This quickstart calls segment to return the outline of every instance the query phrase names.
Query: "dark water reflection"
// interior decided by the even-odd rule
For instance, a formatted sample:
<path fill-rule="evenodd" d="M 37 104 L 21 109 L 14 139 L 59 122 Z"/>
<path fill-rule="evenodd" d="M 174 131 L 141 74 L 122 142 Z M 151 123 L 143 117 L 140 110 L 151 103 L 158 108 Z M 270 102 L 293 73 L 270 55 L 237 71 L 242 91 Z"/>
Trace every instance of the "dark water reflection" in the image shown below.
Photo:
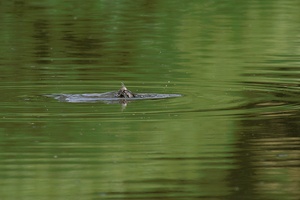
<path fill-rule="evenodd" d="M 300 171 L 299 98 L 299 2 L 292 0 L 283 2 L 273 1 L 166 1 L 99 1 L 95 2 L 69 1 L 64 2 L 10 1 L 0 3 L 0 23 L 6 28 L 0 29 L 0 89 L 2 96 L 0 100 L 0 199 L 191 199 L 279 199 L 298 200 L 300 195 L 299 188 Z M 96 102 L 69 103 L 47 98 L 42 95 L 62 93 L 66 94 L 101 93 L 118 89 L 122 80 L 133 92 L 183 94 L 181 98 L 150 100 L 130 102 L 123 111 L 121 105 Z"/>

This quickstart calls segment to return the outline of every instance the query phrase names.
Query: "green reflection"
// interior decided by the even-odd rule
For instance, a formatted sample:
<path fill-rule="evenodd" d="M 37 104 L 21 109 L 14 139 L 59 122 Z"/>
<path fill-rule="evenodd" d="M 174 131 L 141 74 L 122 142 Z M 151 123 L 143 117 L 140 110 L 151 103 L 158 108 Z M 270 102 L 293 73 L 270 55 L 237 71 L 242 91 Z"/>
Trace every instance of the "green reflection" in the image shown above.
<path fill-rule="evenodd" d="M 299 125 L 299 66 L 299 16 L 298 1 L 292 0 L 283 2 L 275 1 L 165 1 L 98 1 L 90 2 L 74 1 L 70 2 L 54 1 L 8 1 L 0 4 L 0 23 L 5 27 L 0 30 L 1 107 L 0 138 L 0 199 L 154 199 L 158 198 L 181 199 L 218 198 L 227 199 L 275 199 L 280 195 L 280 199 L 297 199 L 299 192 L 297 187 L 299 159 L 299 137 L 296 133 Z M 100 103 L 64 103 L 43 97 L 44 94 L 61 93 L 87 93 L 112 91 L 118 89 L 121 80 L 135 92 L 176 93 L 184 94 L 182 98 L 152 101 L 140 101 L 129 103 L 124 111 L 120 105 Z"/>

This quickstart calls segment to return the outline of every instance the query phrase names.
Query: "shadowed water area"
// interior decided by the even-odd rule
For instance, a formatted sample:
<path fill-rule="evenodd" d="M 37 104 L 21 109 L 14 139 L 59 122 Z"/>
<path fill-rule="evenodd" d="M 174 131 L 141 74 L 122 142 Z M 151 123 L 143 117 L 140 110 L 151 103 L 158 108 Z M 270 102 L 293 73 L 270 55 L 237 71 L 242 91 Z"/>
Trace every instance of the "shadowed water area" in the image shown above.
<path fill-rule="evenodd" d="M 4 1 L 0 3 L 0 89 L 2 96 L 0 102 L 0 200 L 13 200 L 120 199 L 194 199 L 299 200 L 300 192 L 300 23 L 299 0 L 274 1 L 194 0 L 185 1 L 173 0 L 151 1 L 147 0 L 133 1 L 124 0 L 74 1 L 20 1 Z M 89 94 L 100 94 L 118 90 L 122 81 L 135 94 L 179 94 L 174 98 L 152 98 L 113 103 L 102 101 L 60 101 L 55 94 L 82 99 Z"/>

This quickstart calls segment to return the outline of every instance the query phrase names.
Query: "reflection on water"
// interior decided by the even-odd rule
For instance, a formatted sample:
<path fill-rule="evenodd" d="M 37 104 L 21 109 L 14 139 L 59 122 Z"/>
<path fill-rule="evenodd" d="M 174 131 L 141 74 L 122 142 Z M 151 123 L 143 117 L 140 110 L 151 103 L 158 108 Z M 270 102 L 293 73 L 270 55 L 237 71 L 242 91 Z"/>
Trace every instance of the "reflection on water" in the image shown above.
<path fill-rule="evenodd" d="M 6 28 L 0 30 L 1 107 L 0 138 L 0 200 L 21 199 L 213 199 L 299 199 L 299 168 L 300 164 L 299 109 L 299 16 L 298 1 L 292 0 L 283 2 L 271 1 L 250 1 L 239 3 L 232 1 L 99 1 L 83 3 L 78 1 L 68 2 L 8 1 L 0 4 L 0 21 Z M 100 93 L 115 90 L 121 81 L 126 82 L 134 93 L 184 94 L 179 98 L 133 101 L 123 111 L 120 105 L 95 102 L 80 102 L 76 104 L 45 98 L 44 94 L 77 94 Z"/>

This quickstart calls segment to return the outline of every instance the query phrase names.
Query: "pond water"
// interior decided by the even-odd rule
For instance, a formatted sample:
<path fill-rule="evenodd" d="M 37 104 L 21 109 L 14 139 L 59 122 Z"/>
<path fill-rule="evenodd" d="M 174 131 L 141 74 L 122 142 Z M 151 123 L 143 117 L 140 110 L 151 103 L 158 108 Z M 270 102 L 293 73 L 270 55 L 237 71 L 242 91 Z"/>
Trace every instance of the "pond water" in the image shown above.
<path fill-rule="evenodd" d="M 105 199 L 265 199 L 298 200 L 300 195 L 300 22 L 299 4 L 298 0 L 274 1 L 193 0 L 187 1 L 171 0 L 157 1 L 102 0 L 96 1 L 19 1 L 0 2 L 0 89 L 2 96 L 0 100 L 0 200 Z M 130 90 L 137 93 L 181 94 L 181 97 L 162 99 L 133 101 L 126 104 L 108 104 L 104 102 L 63 102 L 44 96 L 54 94 L 77 94 L 100 93 L 118 90 L 122 81 Z"/>

